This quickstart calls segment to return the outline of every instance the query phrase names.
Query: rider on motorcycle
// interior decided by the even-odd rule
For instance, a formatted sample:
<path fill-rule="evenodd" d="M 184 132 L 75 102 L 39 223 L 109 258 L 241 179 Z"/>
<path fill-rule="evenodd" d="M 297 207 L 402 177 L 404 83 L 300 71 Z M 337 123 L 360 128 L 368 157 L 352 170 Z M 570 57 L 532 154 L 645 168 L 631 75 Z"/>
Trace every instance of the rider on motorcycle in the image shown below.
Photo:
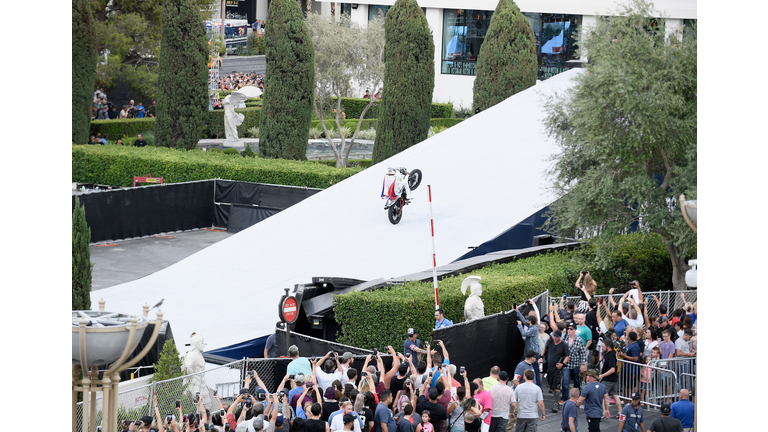
<path fill-rule="evenodd" d="M 410 203 L 413 199 L 408 181 L 409 177 L 407 170 L 403 168 L 395 168 L 388 166 L 384 178 L 381 197 L 384 198 L 388 198 L 384 208 L 387 209 L 392 205 L 403 192 L 405 192 L 406 203 Z"/>

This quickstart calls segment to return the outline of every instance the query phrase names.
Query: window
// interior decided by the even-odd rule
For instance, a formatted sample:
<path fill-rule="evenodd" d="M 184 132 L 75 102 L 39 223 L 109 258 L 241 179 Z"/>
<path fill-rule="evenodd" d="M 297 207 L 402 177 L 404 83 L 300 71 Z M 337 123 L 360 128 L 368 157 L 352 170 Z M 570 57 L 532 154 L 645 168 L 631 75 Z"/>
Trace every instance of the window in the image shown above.
<path fill-rule="evenodd" d="M 535 36 L 538 65 L 538 79 L 543 80 L 569 69 L 565 63 L 569 60 L 578 60 L 576 53 L 575 38 L 578 26 L 582 20 L 582 15 L 531 13 L 524 13 L 532 28 Z"/>
<path fill-rule="evenodd" d="M 341 9 L 340 11 L 341 15 L 344 15 L 351 16 L 351 3 L 342 3 L 341 5 Z"/>
<path fill-rule="evenodd" d="M 370 21 L 374 19 L 379 13 L 381 13 L 385 16 L 388 11 L 391 7 L 392 6 L 370 5 L 368 7 L 368 21 Z"/>
<path fill-rule="evenodd" d="M 683 40 L 686 41 L 691 38 L 692 38 L 693 33 L 693 29 L 696 24 L 697 20 L 688 19 L 684 19 L 683 28 Z"/>
<path fill-rule="evenodd" d="M 444 15 L 443 38 L 441 70 L 442 74 L 476 75 L 476 63 L 480 48 L 488 29 L 493 11 L 457 9 L 444 9 Z"/>

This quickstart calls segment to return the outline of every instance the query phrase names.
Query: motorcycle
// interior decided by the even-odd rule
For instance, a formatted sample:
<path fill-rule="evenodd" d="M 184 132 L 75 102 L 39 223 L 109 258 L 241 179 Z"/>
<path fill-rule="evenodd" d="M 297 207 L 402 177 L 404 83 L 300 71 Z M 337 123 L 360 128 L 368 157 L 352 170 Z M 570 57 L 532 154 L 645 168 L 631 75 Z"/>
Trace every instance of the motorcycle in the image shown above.
<path fill-rule="evenodd" d="M 402 211 L 403 207 L 412 201 L 407 195 L 407 188 L 402 187 L 400 191 L 400 195 L 392 199 L 395 195 L 394 191 L 396 190 L 397 182 L 407 177 L 408 188 L 411 191 L 415 190 L 420 185 L 422 178 L 422 173 L 419 169 L 415 169 L 409 172 L 406 168 L 401 167 L 399 168 L 388 168 L 387 175 L 393 175 L 396 177 L 391 183 L 388 189 L 386 186 L 386 178 L 382 193 L 382 197 L 388 197 L 388 201 L 384 208 L 388 213 L 389 221 L 394 225 L 399 223 L 402 217 Z M 384 189 L 387 189 L 387 195 L 384 194 Z"/>

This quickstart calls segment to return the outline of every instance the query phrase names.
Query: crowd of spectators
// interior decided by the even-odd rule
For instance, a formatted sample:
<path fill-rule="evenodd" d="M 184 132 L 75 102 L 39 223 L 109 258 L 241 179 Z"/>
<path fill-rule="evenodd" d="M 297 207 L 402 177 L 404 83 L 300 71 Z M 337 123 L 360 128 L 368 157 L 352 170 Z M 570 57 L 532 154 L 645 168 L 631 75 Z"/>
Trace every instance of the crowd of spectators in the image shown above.
<path fill-rule="evenodd" d="M 554 398 L 552 413 L 562 412 L 561 431 L 577 432 L 579 411 L 583 409 L 590 431 L 600 431 L 600 419 L 611 417 L 610 405 L 614 404 L 620 432 L 653 431 L 683 431 L 693 427 L 694 409 L 688 388 L 679 390 L 678 402 L 661 404 L 661 416 L 646 427 L 642 403 L 649 388 L 643 364 L 655 359 L 695 356 L 696 303 L 689 303 L 681 293 L 682 308 L 671 313 L 653 296 L 644 296 L 637 282 L 615 302 L 612 294 L 607 304 L 598 300 L 580 279 L 577 283 L 583 293 L 580 301 L 553 301 L 545 316 L 531 299 L 519 306 L 515 305 L 519 329 L 525 340 L 525 354 L 511 374 L 494 365 L 486 377 L 469 380 L 467 369 L 452 364 L 446 346 L 439 339 L 435 350 L 427 343 L 422 344 L 415 329 L 409 329 L 401 353 L 387 345 L 386 350 L 392 361 L 388 369 L 377 349 L 366 357 L 360 371 L 353 367 L 353 354 L 329 351 L 323 358 L 301 357 L 296 346 L 288 348 L 290 362 L 274 393 L 270 393 L 255 371 L 248 371 L 243 387 L 231 405 L 223 404 L 217 395 L 218 409 L 212 412 L 200 405 L 197 414 L 162 415 L 156 410 L 155 431 L 214 430 L 221 432 L 480 432 L 533 432 L 547 414 L 543 399 L 545 379 Z M 435 329 L 453 325 L 441 308 L 435 312 Z M 274 341 L 265 348 L 264 357 L 273 357 Z M 655 303 L 656 314 L 648 313 L 650 301 Z M 142 427 L 153 421 L 148 416 L 142 420 Z M 620 396 L 629 401 L 622 407 Z"/>
<path fill-rule="evenodd" d="M 151 104 L 145 107 L 142 102 L 135 103 L 132 99 L 129 104 L 123 106 L 119 112 L 115 104 L 107 100 L 107 96 L 102 87 L 94 92 L 92 115 L 91 120 L 108 120 L 132 118 L 136 118 L 155 117 L 156 111 L 156 102 L 154 99 Z"/>
<path fill-rule="evenodd" d="M 236 72 L 235 71 L 226 74 L 222 77 L 220 76 L 218 83 L 218 88 L 221 90 L 236 90 L 246 86 L 255 86 L 264 91 L 264 84 L 265 78 L 264 74 Z"/>

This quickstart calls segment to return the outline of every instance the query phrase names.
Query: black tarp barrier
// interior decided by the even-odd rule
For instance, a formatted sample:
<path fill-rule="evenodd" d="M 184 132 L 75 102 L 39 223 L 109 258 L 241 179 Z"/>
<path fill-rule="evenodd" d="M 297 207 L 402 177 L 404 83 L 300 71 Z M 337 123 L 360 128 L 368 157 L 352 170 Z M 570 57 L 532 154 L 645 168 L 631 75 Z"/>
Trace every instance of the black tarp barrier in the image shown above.
<path fill-rule="evenodd" d="M 542 235 L 550 234 L 538 228 L 544 225 L 547 219 L 546 215 L 549 210 L 549 206 L 547 206 L 503 232 L 494 238 L 483 243 L 454 261 L 462 260 L 498 251 L 514 249 L 522 249 L 532 247 L 534 237 Z"/>
<path fill-rule="evenodd" d="M 133 188 L 117 189 L 77 195 L 85 209 L 86 220 L 91 230 L 91 242 L 128 239 L 168 232 L 180 231 L 213 226 L 213 180 L 204 181 L 146 186 Z M 75 195 L 72 195 L 72 209 L 74 212 Z"/>
<path fill-rule="evenodd" d="M 287 346 L 286 333 L 284 329 L 278 328 L 276 331 L 276 356 L 286 356 L 288 348 L 291 345 L 296 345 L 299 349 L 300 356 L 305 357 L 309 357 L 313 356 L 321 357 L 330 351 L 334 351 L 342 353 L 349 352 L 355 355 L 364 355 L 371 354 L 372 351 L 332 342 L 308 336 L 291 331 L 290 335 L 290 345 Z"/>
<path fill-rule="evenodd" d="M 464 366 L 467 371 L 467 376 L 471 380 L 488 376 L 491 368 L 496 365 L 511 375 L 524 354 L 524 342 L 517 326 L 516 313 L 499 313 L 479 319 L 461 323 L 435 330 L 432 336 L 433 340 L 442 340 L 448 352 L 450 359 L 450 363 L 457 367 Z"/>
<path fill-rule="evenodd" d="M 231 233 L 236 233 L 246 229 L 281 211 L 280 209 L 258 207 L 243 205 L 233 204 L 230 208 L 227 227 L 227 231 Z M 220 208 L 225 206 L 216 206 Z"/>
<path fill-rule="evenodd" d="M 232 181 L 228 180 L 216 180 L 216 189 L 214 199 L 216 206 L 214 221 L 217 226 L 226 226 L 229 232 L 237 233 L 287 208 L 320 191 L 322 189 L 296 187 Z"/>

